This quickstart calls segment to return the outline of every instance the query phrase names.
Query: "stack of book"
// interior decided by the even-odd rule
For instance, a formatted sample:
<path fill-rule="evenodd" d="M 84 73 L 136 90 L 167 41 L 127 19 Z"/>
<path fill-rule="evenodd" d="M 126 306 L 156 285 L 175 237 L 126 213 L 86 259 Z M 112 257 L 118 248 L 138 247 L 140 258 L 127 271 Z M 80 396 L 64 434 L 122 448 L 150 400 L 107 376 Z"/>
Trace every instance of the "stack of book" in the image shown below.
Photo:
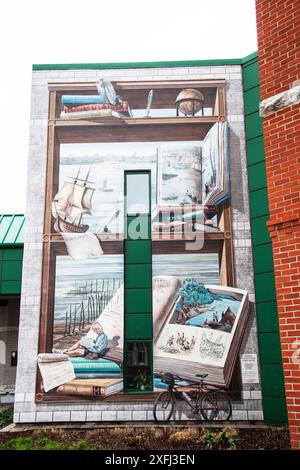
<path fill-rule="evenodd" d="M 77 379 L 90 379 L 95 378 L 110 377 L 117 378 L 122 377 L 122 371 L 120 365 L 113 361 L 101 358 L 94 360 L 89 360 L 82 357 L 74 357 L 69 359 L 73 366 L 75 375 Z"/>
<path fill-rule="evenodd" d="M 91 379 L 73 380 L 66 383 L 58 387 L 56 391 L 57 393 L 75 395 L 103 398 L 122 391 L 123 389 L 123 382 L 122 378 L 103 378 L 101 379 Z"/>
<path fill-rule="evenodd" d="M 107 117 L 116 117 L 118 118 L 131 116 L 131 114 L 128 102 L 124 101 L 120 101 L 119 103 L 114 105 L 106 101 L 104 97 L 99 95 L 62 95 L 61 100 L 62 110 L 60 114 L 60 118 L 65 120 L 88 119 Z"/>
<path fill-rule="evenodd" d="M 76 379 L 68 382 L 60 386 L 57 390 L 58 393 L 77 395 L 92 396 L 105 397 L 123 390 L 123 376 L 121 368 L 118 364 L 112 361 L 101 358 L 96 360 L 90 360 L 83 357 L 74 357 L 69 359 L 73 366 Z"/>

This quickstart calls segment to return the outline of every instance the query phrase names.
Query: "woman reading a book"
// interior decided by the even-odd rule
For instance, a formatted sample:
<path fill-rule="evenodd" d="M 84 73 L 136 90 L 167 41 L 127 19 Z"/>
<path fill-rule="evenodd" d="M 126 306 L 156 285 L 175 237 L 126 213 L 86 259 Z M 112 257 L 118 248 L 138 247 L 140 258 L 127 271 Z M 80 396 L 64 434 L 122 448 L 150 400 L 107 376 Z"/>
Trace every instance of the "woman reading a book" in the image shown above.
<path fill-rule="evenodd" d="M 108 339 L 107 335 L 103 331 L 103 327 L 99 322 L 95 322 L 91 327 L 90 331 L 93 335 L 83 337 L 72 346 L 70 348 L 63 350 L 53 350 L 53 352 L 58 352 L 69 355 L 70 357 L 85 356 L 89 359 L 97 359 L 105 354 L 108 346 Z"/>

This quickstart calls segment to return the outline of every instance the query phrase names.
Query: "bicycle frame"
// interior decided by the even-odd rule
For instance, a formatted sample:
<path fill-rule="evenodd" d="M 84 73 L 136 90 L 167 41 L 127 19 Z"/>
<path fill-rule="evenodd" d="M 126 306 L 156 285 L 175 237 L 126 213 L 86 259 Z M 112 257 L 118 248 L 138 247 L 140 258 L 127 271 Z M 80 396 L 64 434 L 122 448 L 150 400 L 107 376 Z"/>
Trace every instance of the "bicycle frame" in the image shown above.
<path fill-rule="evenodd" d="M 159 394 L 154 403 L 153 412 L 155 420 L 159 421 L 163 420 L 156 413 L 160 410 L 158 407 L 161 403 L 162 409 L 167 414 L 162 416 L 168 421 L 173 416 L 177 400 L 180 399 L 189 406 L 193 414 L 195 413 L 199 416 L 203 417 L 204 420 L 209 421 L 217 419 L 220 420 L 226 420 L 231 417 L 232 409 L 231 403 L 225 391 L 218 387 L 205 383 L 202 379 L 200 382 L 188 383 L 181 385 L 175 383 L 174 378 L 167 377 L 168 381 L 168 388 Z"/>
<path fill-rule="evenodd" d="M 195 388 L 196 398 L 194 402 L 196 404 L 198 403 L 201 396 L 207 390 L 203 387 L 203 383 L 202 380 L 199 384 L 195 384 L 186 386 L 179 386 L 173 385 L 168 387 L 168 391 L 173 394 L 175 398 L 180 398 L 184 400 L 190 407 L 192 409 L 196 412 L 197 408 L 196 406 L 195 407 L 193 401 L 189 395 L 188 392 L 177 390 L 180 388 Z"/>

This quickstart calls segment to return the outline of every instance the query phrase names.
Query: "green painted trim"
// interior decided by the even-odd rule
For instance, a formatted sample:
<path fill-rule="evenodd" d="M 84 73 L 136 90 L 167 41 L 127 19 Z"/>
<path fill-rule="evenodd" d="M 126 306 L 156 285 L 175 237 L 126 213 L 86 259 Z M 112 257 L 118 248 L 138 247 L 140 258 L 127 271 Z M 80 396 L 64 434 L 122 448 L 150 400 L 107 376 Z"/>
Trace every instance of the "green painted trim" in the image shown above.
<path fill-rule="evenodd" d="M 284 397 L 271 397 L 263 396 L 263 405 L 265 417 L 265 421 L 270 425 L 275 425 L 286 426 L 288 419 L 286 407 L 286 402 Z M 274 381 L 274 376 L 273 379 Z"/>
<path fill-rule="evenodd" d="M 257 60 L 258 58 L 258 52 L 256 52 L 258 51 L 254 52 L 243 58 L 242 61 L 243 66 L 249 65 L 248 64 L 248 62 Z"/>
<path fill-rule="evenodd" d="M 0 214 L 0 247 L 10 247 L 23 246 L 23 234 L 22 230 L 24 226 L 25 217 L 24 214 Z"/>
<path fill-rule="evenodd" d="M 152 257 L 151 234 L 151 171 L 142 169 L 140 170 L 124 170 L 124 225 L 126 229 L 125 233 L 124 252 L 124 346 L 124 356 L 123 360 L 124 364 L 124 386 L 123 391 L 127 394 L 140 394 L 153 392 L 153 317 L 152 313 L 153 309 L 152 302 Z M 147 342 L 150 346 L 150 374 L 152 378 L 151 388 L 146 391 L 136 390 L 128 388 L 128 378 L 127 374 L 130 368 L 128 364 L 128 344 L 133 342 Z M 128 193 L 128 176 L 133 174 L 138 175 L 147 175 L 148 179 L 148 211 L 141 214 L 133 214 L 128 212 L 126 197 Z M 131 234 L 127 229 L 129 224 L 136 219 L 147 220 L 147 229 L 143 234 L 143 239 L 130 238 L 136 234 Z"/>
<path fill-rule="evenodd" d="M 63 70 L 102 69 L 129 69 L 136 68 L 134 69 L 147 68 L 180 67 L 209 66 L 228 65 L 243 65 L 243 59 L 211 59 L 207 60 L 190 60 L 168 61 L 139 62 L 127 62 L 105 63 L 84 63 L 80 64 L 76 63 L 58 64 L 32 64 L 32 71 L 55 70 Z"/>
<path fill-rule="evenodd" d="M 24 247 L 24 243 L 23 242 L 20 242 L 16 243 L 2 243 L 0 244 L 0 248 L 12 248 L 12 249 L 16 247 L 18 248 L 22 248 Z"/>
<path fill-rule="evenodd" d="M 283 375 L 283 370 L 277 309 L 276 294 L 272 245 L 266 223 L 269 218 L 269 213 L 263 135 L 262 121 L 258 114 L 259 102 L 259 79 L 258 56 L 256 52 L 243 60 L 243 87 L 245 106 L 245 121 L 249 193 L 251 228 L 253 243 L 254 278 L 257 308 L 257 324 L 261 371 L 262 393 L 264 416 L 265 424 L 287 425 L 287 415 Z"/>

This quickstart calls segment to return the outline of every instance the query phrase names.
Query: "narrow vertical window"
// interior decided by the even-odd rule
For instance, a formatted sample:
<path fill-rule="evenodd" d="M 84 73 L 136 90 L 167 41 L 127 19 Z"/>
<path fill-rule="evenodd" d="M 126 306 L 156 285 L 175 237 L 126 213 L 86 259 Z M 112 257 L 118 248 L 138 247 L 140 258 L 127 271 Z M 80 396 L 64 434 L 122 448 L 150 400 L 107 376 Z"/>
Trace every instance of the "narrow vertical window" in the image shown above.
<path fill-rule="evenodd" d="M 124 282 L 125 286 L 124 294 L 124 393 L 145 393 L 153 391 L 153 353 L 152 288 L 151 226 L 151 171 L 142 170 L 140 171 L 126 171 L 124 176 L 125 198 L 125 229 L 124 256 Z"/>
<path fill-rule="evenodd" d="M 0 340 L 0 364 L 5 365 L 6 363 L 6 345 L 4 341 L 2 340 Z"/>

